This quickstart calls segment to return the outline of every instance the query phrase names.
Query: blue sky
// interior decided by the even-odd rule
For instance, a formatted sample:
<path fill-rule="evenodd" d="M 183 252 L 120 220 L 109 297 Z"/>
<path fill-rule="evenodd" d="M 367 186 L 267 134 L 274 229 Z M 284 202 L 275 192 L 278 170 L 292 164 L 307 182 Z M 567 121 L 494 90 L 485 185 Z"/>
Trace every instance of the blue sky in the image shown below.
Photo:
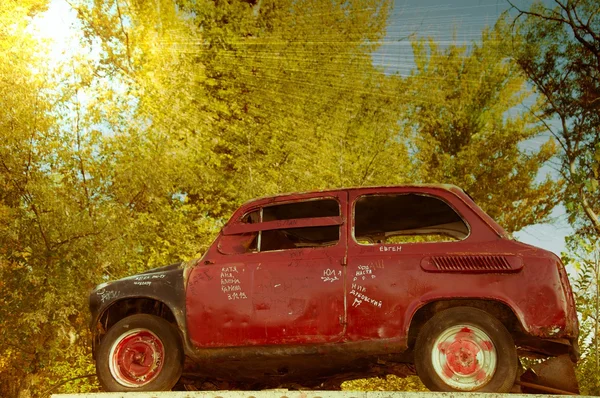
<path fill-rule="evenodd" d="M 397 72 L 404 76 L 408 75 L 413 66 L 410 42 L 406 38 L 413 33 L 422 37 L 430 37 L 442 45 L 452 43 L 469 44 L 481 37 L 482 30 L 487 26 L 492 26 L 501 14 L 508 9 L 509 4 L 504 0 L 394 0 L 393 9 L 389 17 L 389 23 L 386 37 L 375 58 L 375 63 Z"/>

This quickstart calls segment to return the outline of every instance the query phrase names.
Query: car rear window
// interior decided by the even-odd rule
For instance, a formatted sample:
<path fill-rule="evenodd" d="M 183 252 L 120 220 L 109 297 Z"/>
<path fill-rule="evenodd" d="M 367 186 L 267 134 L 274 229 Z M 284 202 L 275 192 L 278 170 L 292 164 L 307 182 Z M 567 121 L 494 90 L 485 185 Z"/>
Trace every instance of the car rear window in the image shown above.
<path fill-rule="evenodd" d="M 465 239 L 469 233 L 469 228 L 457 212 L 442 200 L 431 196 L 418 194 L 380 194 L 363 196 L 357 199 L 354 211 L 354 238 L 361 244 L 366 244 L 428 242 L 453 241 Z"/>

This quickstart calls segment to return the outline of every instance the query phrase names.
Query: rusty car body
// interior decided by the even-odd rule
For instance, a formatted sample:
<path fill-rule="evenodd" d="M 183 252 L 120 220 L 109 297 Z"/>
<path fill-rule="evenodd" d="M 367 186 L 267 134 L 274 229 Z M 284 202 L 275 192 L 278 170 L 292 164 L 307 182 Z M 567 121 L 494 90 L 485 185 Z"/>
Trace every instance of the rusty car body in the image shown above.
<path fill-rule="evenodd" d="M 410 363 L 429 389 L 448 391 L 510 391 L 521 373 L 518 357 L 567 358 L 570 367 L 577 359 L 578 324 L 572 292 L 563 264 L 555 254 L 514 240 L 458 187 L 447 185 L 408 185 L 400 186 L 355 188 L 281 195 L 253 200 L 239 207 L 201 259 L 156 269 L 98 286 L 90 295 L 94 355 L 101 384 L 109 391 L 170 390 L 180 377 L 185 359 L 196 364 L 196 371 L 208 377 L 280 385 L 287 381 L 315 385 L 325 378 L 343 374 L 359 377 L 378 367 L 391 372 L 397 364 Z"/>

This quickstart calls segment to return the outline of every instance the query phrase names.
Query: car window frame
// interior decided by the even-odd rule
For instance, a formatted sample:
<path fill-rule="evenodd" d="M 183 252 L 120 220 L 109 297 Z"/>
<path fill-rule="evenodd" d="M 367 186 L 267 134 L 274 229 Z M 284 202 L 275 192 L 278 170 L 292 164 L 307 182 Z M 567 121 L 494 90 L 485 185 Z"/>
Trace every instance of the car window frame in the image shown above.
<path fill-rule="evenodd" d="M 344 217 L 344 210 L 340 196 L 345 193 L 342 191 L 330 195 L 305 198 L 296 198 L 292 199 L 266 203 L 251 207 L 242 212 L 241 216 L 235 218 L 235 221 L 226 224 L 222 229 L 218 240 L 225 236 L 241 235 L 242 233 L 257 232 L 257 251 L 241 253 L 225 253 L 220 250 L 219 240 L 216 245 L 218 253 L 226 256 L 289 252 L 294 250 L 315 249 L 329 249 L 338 247 L 342 242 L 347 245 L 347 239 L 343 238 L 344 231 L 343 227 L 346 223 L 348 219 Z M 262 231 L 282 229 L 317 227 L 325 227 L 327 226 L 338 226 L 338 238 L 335 244 L 327 246 L 289 248 L 265 251 L 260 251 Z M 319 200 L 333 200 L 338 204 L 339 215 L 334 217 L 329 216 L 291 219 L 277 220 L 262 222 L 263 216 L 263 209 L 267 207 L 303 202 L 317 201 Z M 310 220 L 301 224 L 316 220 L 322 220 L 327 222 L 325 224 L 307 225 L 299 227 L 292 225 L 285 225 L 297 220 Z M 242 220 L 249 214 L 258 210 L 259 212 L 259 222 L 253 223 L 243 223 Z M 261 228 L 260 225 L 269 224 L 277 227 L 275 228 Z"/>
<path fill-rule="evenodd" d="M 443 197 L 429 193 L 413 191 L 405 191 L 403 192 L 387 192 L 381 193 L 373 192 L 356 195 L 351 205 L 351 218 L 352 216 L 351 226 L 349 234 L 353 243 L 361 247 L 399 246 L 410 245 L 433 244 L 454 244 L 464 242 L 472 236 L 472 229 L 470 224 L 467 220 L 465 216 Z M 361 198 L 368 196 L 387 196 L 391 195 L 398 196 L 411 194 L 430 197 L 441 201 L 454 211 L 463 222 L 467 228 L 468 232 L 464 238 L 456 240 L 448 241 L 416 242 L 388 243 L 377 243 L 367 244 L 358 242 L 355 235 L 356 209 L 356 205 Z"/>

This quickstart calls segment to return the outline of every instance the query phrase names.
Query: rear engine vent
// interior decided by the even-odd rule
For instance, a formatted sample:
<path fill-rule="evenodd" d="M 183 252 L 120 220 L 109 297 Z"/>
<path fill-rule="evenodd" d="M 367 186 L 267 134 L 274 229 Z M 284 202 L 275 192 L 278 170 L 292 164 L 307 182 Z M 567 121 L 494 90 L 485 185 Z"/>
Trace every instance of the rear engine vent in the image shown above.
<path fill-rule="evenodd" d="M 522 269 L 522 261 L 520 257 L 509 255 L 510 256 L 496 255 L 445 255 L 443 256 L 434 256 L 422 258 L 421 266 L 425 271 L 436 272 L 465 272 L 469 273 L 504 272 L 513 272 Z"/>

